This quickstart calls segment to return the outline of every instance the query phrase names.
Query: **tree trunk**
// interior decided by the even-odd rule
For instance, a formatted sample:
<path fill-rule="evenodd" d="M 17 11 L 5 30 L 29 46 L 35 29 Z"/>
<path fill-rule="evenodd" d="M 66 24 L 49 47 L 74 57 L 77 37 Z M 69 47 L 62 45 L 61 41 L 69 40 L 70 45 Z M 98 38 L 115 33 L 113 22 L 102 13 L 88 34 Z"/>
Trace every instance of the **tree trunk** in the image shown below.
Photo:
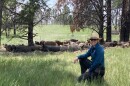
<path fill-rule="evenodd" d="M 111 0 L 107 0 L 107 31 L 106 38 L 107 36 L 106 40 L 107 42 L 111 42 Z"/>
<path fill-rule="evenodd" d="M 99 28 L 99 37 L 103 39 L 100 40 L 101 45 L 102 44 L 104 43 L 104 35 L 103 37 L 104 30 L 103 29 L 104 25 L 102 24 L 104 24 L 104 20 L 103 9 L 103 0 L 100 0 L 100 3 L 101 5 L 99 9 L 99 18 L 100 20 L 99 25 L 100 23 Z"/>
<path fill-rule="evenodd" d="M 14 36 L 16 36 L 16 25 L 15 14 L 14 16 L 13 26 L 14 28 Z M 15 5 L 15 12 L 16 14 L 16 4 Z M 16 0 L 14 1 L 16 2 Z"/>
<path fill-rule="evenodd" d="M 2 4 L 3 5 L 2 1 L 4 0 L 0 0 L 0 46 L 1 44 L 1 37 L 2 31 L 1 33 L 2 25 L 2 6 L 3 8 Z"/>
<path fill-rule="evenodd" d="M 104 34 L 103 25 L 103 20 L 100 24 L 99 35 L 100 38 L 102 38 L 100 41 L 101 44 L 105 43 L 104 42 L 104 37 L 103 32 Z"/>
<path fill-rule="evenodd" d="M 127 14 L 128 10 L 128 0 L 123 0 L 122 14 L 121 21 L 121 26 L 120 37 L 120 41 L 124 41 L 125 42 L 129 41 L 129 33 L 128 22 L 127 18 L 128 12 Z"/>
<path fill-rule="evenodd" d="M 129 5 L 128 15 L 127 16 L 129 17 L 127 19 L 128 19 L 127 21 L 129 22 L 127 24 L 129 35 L 128 37 L 130 36 L 130 0 L 129 0 L 129 4 L 128 5 Z M 129 39 L 129 38 L 128 38 Z"/>
<path fill-rule="evenodd" d="M 34 45 L 33 40 L 33 19 L 31 19 L 28 23 L 28 46 L 33 46 Z"/>
<path fill-rule="evenodd" d="M 16 31 L 15 20 L 13 25 L 14 29 L 14 36 L 16 36 Z"/>

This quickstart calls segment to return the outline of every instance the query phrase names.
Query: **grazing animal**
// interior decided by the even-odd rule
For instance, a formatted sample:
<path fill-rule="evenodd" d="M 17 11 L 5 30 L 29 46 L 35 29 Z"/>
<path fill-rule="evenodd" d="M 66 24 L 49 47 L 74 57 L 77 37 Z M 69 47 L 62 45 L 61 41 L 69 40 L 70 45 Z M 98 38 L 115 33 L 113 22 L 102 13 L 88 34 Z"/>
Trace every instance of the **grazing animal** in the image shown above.
<path fill-rule="evenodd" d="M 130 46 L 129 42 L 126 42 L 122 43 L 122 48 L 128 48 Z"/>
<path fill-rule="evenodd" d="M 2 46 L 1 44 L 0 48 L 0 52 L 5 52 L 6 50 L 6 49 L 3 44 Z"/>
<path fill-rule="evenodd" d="M 40 45 L 40 42 L 36 41 L 35 42 L 36 45 Z"/>
<path fill-rule="evenodd" d="M 55 42 L 56 42 L 58 46 L 65 44 L 64 43 L 60 41 L 56 40 Z"/>
<path fill-rule="evenodd" d="M 52 41 L 40 41 L 40 45 L 46 45 L 53 46 L 57 46 L 57 43 Z"/>
<path fill-rule="evenodd" d="M 78 42 L 78 40 L 74 39 L 70 39 L 71 42 Z"/>

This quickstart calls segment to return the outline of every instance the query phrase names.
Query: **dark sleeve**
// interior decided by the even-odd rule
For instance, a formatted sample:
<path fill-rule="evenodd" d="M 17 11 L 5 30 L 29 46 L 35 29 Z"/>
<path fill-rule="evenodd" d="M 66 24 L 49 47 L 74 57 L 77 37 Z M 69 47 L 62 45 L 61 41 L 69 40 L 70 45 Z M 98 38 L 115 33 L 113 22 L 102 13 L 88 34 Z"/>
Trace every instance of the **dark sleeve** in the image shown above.
<path fill-rule="evenodd" d="M 90 68 L 89 70 L 89 74 L 91 74 L 92 71 L 103 62 L 104 58 L 104 50 L 102 48 L 100 51 L 99 49 L 96 53 L 96 57 L 93 62 L 93 63 Z"/>
<path fill-rule="evenodd" d="M 81 58 L 86 58 L 90 56 L 91 56 L 91 48 L 88 50 L 89 51 L 84 54 L 77 56 L 79 60 Z"/>

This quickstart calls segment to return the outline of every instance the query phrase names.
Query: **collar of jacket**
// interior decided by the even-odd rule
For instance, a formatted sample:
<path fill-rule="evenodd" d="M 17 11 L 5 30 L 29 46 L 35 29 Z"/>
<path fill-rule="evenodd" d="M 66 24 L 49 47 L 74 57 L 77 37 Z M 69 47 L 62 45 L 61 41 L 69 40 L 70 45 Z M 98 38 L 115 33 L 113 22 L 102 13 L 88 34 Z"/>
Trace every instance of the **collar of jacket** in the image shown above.
<path fill-rule="evenodd" d="M 99 46 L 99 43 L 98 43 L 94 46 L 91 47 L 96 48 Z"/>

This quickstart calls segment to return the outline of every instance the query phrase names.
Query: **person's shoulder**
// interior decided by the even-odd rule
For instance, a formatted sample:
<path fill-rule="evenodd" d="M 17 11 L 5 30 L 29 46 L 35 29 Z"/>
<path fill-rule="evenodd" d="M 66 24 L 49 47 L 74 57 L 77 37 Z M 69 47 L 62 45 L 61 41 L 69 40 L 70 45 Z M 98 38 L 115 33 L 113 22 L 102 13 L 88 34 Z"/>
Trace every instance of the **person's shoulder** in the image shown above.
<path fill-rule="evenodd" d="M 96 47 L 99 48 L 104 48 L 103 45 L 102 45 L 98 43 Z"/>
<path fill-rule="evenodd" d="M 105 47 L 102 45 L 100 45 L 100 48 L 104 49 Z"/>
<path fill-rule="evenodd" d="M 96 49 L 100 51 L 104 51 L 104 47 L 103 46 L 99 44 L 98 48 Z"/>

